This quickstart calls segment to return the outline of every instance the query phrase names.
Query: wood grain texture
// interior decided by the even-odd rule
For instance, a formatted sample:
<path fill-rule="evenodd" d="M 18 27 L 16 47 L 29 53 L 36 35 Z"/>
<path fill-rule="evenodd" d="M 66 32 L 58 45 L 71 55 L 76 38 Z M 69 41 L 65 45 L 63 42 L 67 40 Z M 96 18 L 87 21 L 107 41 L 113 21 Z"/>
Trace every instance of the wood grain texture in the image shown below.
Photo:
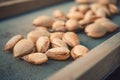
<path fill-rule="evenodd" d="M 120 65 L 120 32 L 118 33 L 109 39 L 105 41 L 104 42 L 93 49 L 84 57 L 78 59 L 69 65 L 59 71 L 53 75 L 47 78 L 47 80 L 100 80 L 105 77 L 105 76 L 116 68 Z"/>
<path fill-rule="evenodd" d="M 43 7 L 44 7 L 58 3 L 66 1 L 70 1 L 68 0 L 9 0 L 11 1 L 7 1 L 0 3 L 0 19 L 2 19 L 12 16 L 26 12 L 32 10 L 37 9 Z"/>

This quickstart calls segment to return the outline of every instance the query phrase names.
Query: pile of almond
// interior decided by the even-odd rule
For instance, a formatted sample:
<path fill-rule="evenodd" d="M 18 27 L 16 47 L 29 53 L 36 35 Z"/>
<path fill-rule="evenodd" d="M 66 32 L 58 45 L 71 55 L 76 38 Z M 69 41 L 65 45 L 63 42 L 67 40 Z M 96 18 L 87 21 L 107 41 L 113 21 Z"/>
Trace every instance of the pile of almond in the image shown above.
<path fill-rule="evenodd" d="M 27 37 L 25 38 L 21 35 L 16 35 L 11 38 L 5 45 L 4 50 L 9 51 L 13 51 L 13 56 L 16 58 L 21 58 L 24 60 L 33 64 L 40 64 L 44 63 L 48 61 L 48 59 L 59 60 L 66 60 L 71 57 L 74 59 L 76 59 L 85 55 L 89 52 L 89 49 L 83 45 L 80 44 L 80 41 L 76 33 L 74 32 L 84 30 L 85 33 L 89 36 L 95 38 L 100 38 L 106 35 L 106 33 L 110 33 L 115 31 L 118 27 L 118 25 L 113 22 L 109 19 L 107 18 L 113 14 L 117 14 L 120 12 L 115 4 L 115 0 L 76 0 L 77 3 L 81 3 L 80 5 L 74 6 L 71 8 L 67 14 L 59 10 L 55 10 L 53 13 L 53 18 L 44 15 L 37 17 L 34 21 L 33 19 L 33 24 L 35 27 L 35 29 L 27 34 Z M 92 2 L 95 1 L 97 2 Z"/>

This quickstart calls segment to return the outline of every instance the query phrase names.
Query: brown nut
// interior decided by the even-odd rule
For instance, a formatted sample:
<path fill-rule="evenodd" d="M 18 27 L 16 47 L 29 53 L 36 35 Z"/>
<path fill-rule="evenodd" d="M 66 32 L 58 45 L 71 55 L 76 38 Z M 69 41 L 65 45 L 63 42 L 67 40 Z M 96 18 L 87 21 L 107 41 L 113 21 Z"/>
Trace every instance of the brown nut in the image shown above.
<path fill-rule="evenodd" d="M 90 50 L 86 47 L 82 45 L 78 45 L 74 47 L 71 51 L 71 55 L 73 58 L 74 59 L 78 59 L 78 58 L 83 56 L 87 54 L 89 51 Z"/>
<path fill-rule="evenodd" d="M 85 32 L 86 32 L 88 36 L 95 38 L 99 38 L 104 36 L 107 32 L 106 28 L 100 25 L 101 24 L 94 23 L 89 25 L 85 28 Z"/>
<path fill-rule="evenodd" d="M 64 47 L 68 48 L 67 44 L 63 41 L 64 40 L 58 39 L 56 38 L 56 39 L 51 40 L 52 46 L 53 48 L 58 47 Z"/>
<path fill-rule="evenodd" d="M 117 6 L 113 4 L 108 4 L 109 11 L 113 14 L 118 14 L 119 12 L 119 10 Z"/>
<path fill-rule="evenodd" d="M 35 43 L 37 42 L 35 41 L 37 41 L 39 37 L 44 36 L 48 36 L 49 38 L 50 34 L 48 31 L 44 30 L 34 30 L 32 31 L 27 34 L 27 38 Z"/>
<path fill-rule="evenodd" d="M 86 13 L 90 8 L 90 6 L 86 4 L 82 4 L 78 6 L 79 11 L 83 12 L 81 13 Z"/>
<path fill-rule="evenodd" d="M 78 38 L 77 34 L 76 34 L 73 32 L 68 32 L 64 33 L 62 38 L 64 42 L 65 41 L 70 47 L 73 47 L 79 44 L 80 44 L 79 38 Z"/>
<path fill-rule="evenodd" d="M 65 22 L 60 20 L 58 20 L 54 22 L 52 26 L 52 29 L 55 31 L 60 31 L 65 32 L 67 30 L 65 26 Z"/>
<path fill-rule="evenodd" d="M 50 16 L 41 16 L 37 17 L 33 22 L 33 25 L 38 26 L 51 27 L 54 21 L 54 20 L 49 17 Z"/>
<path fill-rule="evenodd" d="M 13 48 L 16 44 L 17 42 L 24 38 L 22 35 L 16 35 L 12 37 L 5 45 L 4 50 L 8 51 L 9 50 L 13 49 Z"/>
<path fill-rule="evenodd" d="M 25 39 L 20 40 L 16 45 L 15 45 L 13 49 L 14 51 L 14 56 L 15 58 L 23 56 L 32 52 L 34 48 L 34 44 L 31 40 Z"/>
<path fill-rule="evenodd" d="M 55 33 L 51 33 L 50 36 L 50 40 L 57 39 L 55 38 L 59 39 L 62 39 L 63 33 L 64 32 L 53 32 Z"/>
<path fill-rule="evenodd" d="M 79 24 L 77 20 L 72 19 L 68 19 L 70 20 L 66 21 L 66 26 L 67 30 L 71 31 L 75 31 L 75 30 L 79 29 L 80 24 Z"/>
<path fill-rule="evenodd" d="M 67 19 L 66 14 L 59 10 L 55 10 L 53 13 L 54 18 L 56 18 L 62 20 L 66 20 Z"/>
<path fill-rule="evenodd" d="M 68 48 L 64 47 L 58 47 L 56 48 L 52 48 L 47 51 L 46 54 L 48 57 L 49 58 L 55 60 L 65 60 L 69 58 L 70 56 L 70 52 Z"/>
<path fill-rule="evenodd" d="M 95 22 L 95 23 L 99 23 L 100 24 L 106 28 L 108 32 L 112 32 L 116 30 L 118 27 L 119 26 L 110 20 L 106 18 L 99 18 L 101 19 L 97 19 Z"/>
<path fill-rule="evenodd" d="M 71 19 L 79 20 L 84 18 L 84 16 L 82 12 L 75 11 L 73 12 L 69 12 L 67 15 L 68 18 Z"/>
<path fill-rule="evenodd" d="M 42 53 L 33 53 L 23 56 L 23 58 L 24 60 L 33 64 L 42 64 L 46 62 L 47 62 L 48 58 L 47 58 L 46 54 Z"/>
<path fill-rule="evenodd" d="M 47 51 L 50 45 L 50 39 L 48 37 L 44 36 L 41 37 L 40 36 L 36 43 L 37 50 L 38 52 L 42 52 L 43 53 Z"/>

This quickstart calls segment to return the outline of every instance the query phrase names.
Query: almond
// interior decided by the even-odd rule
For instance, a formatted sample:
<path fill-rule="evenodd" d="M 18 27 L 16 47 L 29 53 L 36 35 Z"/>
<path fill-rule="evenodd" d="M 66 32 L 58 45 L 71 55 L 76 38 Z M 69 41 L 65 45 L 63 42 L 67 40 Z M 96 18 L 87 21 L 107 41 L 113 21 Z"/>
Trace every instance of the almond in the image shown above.
<path fill-rule="evenodd" d="M 76 34 L 73 32 L 67 32 L 63 34 L 62 40 L 66 42 L 70 47 L 73 47 L 79 44 L 80 44 L 79 39 L 77 35 L 78 34 Z"/>
<path fill-rule="evenodd" d="M 84 14 L 81 12 L 76 11 L 74 12 L 69 12 L 67 15 L 68 18 L 71 19 L 79 20 L 84 18 Z"/>
<path fill-rule="evenodd" d="M 58 47 L 64 47 L 68 48 L 67 44 L 63 41 L 64 40 L 58 39 L 56 38 L 56 39 L 51 40 L 52 46 L 53 48 Z"/>
<path fill-rule="evenodd" d="M 47 58 L 46 54 L 40 53 L 33 53 L 23 56 L 23 58 L 24 60 L 33 64 L 38 64 L 36 65 L 41 64 L 42 64 L 46 62 L 47 62 L 48 58 Z"/>
<path fill-rule="evenodd" d="M 36 43 L 37 50 L 38 52 L 42 52 L 43 53 L 47 51 L 50 45 L 50 39 L 48 37 L 44 36 L 41 37 L 40 36 Z"/>
<path fill-rule="evenodd" d="M 86 47 L 82 45 L 78 45 L 74 47 L 71 51 L 71 55 L 73 58 L 74 59 L 78 59 L 79 57 L 83 57 L 85 55 L 89 52 L 89 49 Z"/>
<path fill-rule="evenodd" d="M 38 26 L 51 27 L 54 21 L 53 19 L 48 16 L 43 16 L 45 15 L 41 16 L 40 16 L 36 18 L 33 22 L 33 25 Z"/>
<path fill-rule="evenodd" d="M 79 28 L 80 25 L 77 20 L 71 19 L 70 19 L 66 22 L 66 26 L 67 30 L 72 31 L 74 31 L 81 28 Z"/>
<path fill-rule="evenodd" d="M 55 31 L 60 31 L 65 32 L 67 30 L 65 26 L 65 22 L 60 20 L 56 21 L 55 21 L 52 26 L 52 29 Z"/>
<path fill-rule="evenodd" d="M 47 51 L 46 54 L 48 57 L 49 58 L 55 60 L 65 60 L 69 58 L 70 56 L 70 52 L 68 48 L 62 47 L 58 47 L 56 48 L 52 48 Z"/>
<path fill-rule="evenodd" d="M 55 33 L 51 33 L 50 36 L 50 40 L 57 39 L 55 38 L 59 39 L 62 39 L 63 33 L 64 32 L 53 32 Z"/>
<path fill-rule="evenodd" d="M 86 32 L 88 36 L 95 38 L 99 38 L 104 36 L 107 32 L 106 28 L 100 25 L 101 24 L 94 23 L 89 25 L 85 28 L 85 32 Z"/>
<path fill-rule="evenodd" d="M 8 51 L 9 50 L 13 49 L 13 48 L 16 44 L 17 42 L 24 38 L 22 35 L 16 35 L 12 37 L 5 45 L 4 50 Z"/>
<path fill-rule="evenodd" d="M 16 45 L 15 44 L 13 51 L 14 49 L 14 56 L 15 58 L 23 56 L 32 52 L 34 48 L 34 44 L 31 40 L 25 39 L 20 40 Z"/>

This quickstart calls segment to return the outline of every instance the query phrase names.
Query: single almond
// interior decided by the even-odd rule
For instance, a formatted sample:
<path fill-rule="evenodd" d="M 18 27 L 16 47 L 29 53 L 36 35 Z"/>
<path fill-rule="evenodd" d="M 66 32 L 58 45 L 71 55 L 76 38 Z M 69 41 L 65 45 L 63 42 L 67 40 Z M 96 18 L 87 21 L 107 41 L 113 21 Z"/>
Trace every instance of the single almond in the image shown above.
<path fill-rule="evenodd" d="M 47 62 L 48 58 L 47 58 L 46 54 L 42 53 L 33 53 L 23 56 L 23 58 L 24 60 L 33 64 L 38 64 L 36 65 L 41 64 L 42 64 L 46 62 Z"/>
<path fill-rule="evenodd" d="M 55 10 L 53 13 L 54 18 L 62 20 L 66 20 L 67 18 L 65 13 L 59 10 Z"/>
<path fill-rule="evenodd" d="M 79 20 L 84 18 L 84 14 L 81 12 L 76 11 L 74 12 L 69 12 L 67 15 L 68 18 L 71 19 Z"/>
<path fill-rule="evenodd" d="M 66 42 L 70 47 L 73 47 L 79 44 L 80 44 L 79 38 L 78 38 L 77 34 L 76 34 L 73 32 L 67 32 L 63 34 L 62 40 Z"/>
<path fill-rule="evenodd" d="M 4 50 L 8 51 L 9 50 L 13 49 L 13 48 L 16 44 L 17 42 L 24 38 L 22 35 L 16 35 L 12 37 L 5 45 Z"/>
<path fill-rule="evenodd" d="M 119 10 L 117 6 L 113 4 L 108 4 L 109 11 L 113 14 L 118 14 L 119 12 Z"/>
<path fill-rule="evenodd" d="M 58 20 L 54 22 L 52 26 L 52 29 L 55 31 L 60 31 L 65 32 L 67 30 L 65 26 L 65 22 L 60 20 Z"/>
<path fill-rule="evenodd" d="M 74 31 L 81 28 L 79 28 L 80 25 L 77 20 L 72 19 L 68 19 L 70 20 L 66 21 L 66 25 L 65 23 L 67 30 L 72 31 Z"/>
<path fill-rule="evenodd" d="M 14 56 L 15 58 L 23 56 L 32 52 L 34 48 L 34 44 L 31 40 L 25 39 L 20 40 L 16 45 L 15 45 L 13 49 L 14 51 Z"/>
<path fill-rule="evenodd" d="M 38 26 L 51 27 L 54 21 L 53 19 L 48 16 L 40 16 L 38 17 L 33 21 L 33 25 Z"/>
<path fill-rule="evenodd" d="M 40 36 L 36 43 L 37 50 L 38 52 L 42 52 L 43 53 L 47 51 L 50 45 L 50 39 L 48 37 L 44 36 L 41 37 Z"/>
<path fill-rule="evenodd" d="M 63 33 L 64 32 L 53 32 L 55 33 L 51 33 L 50 36 L 50 40 L 57 39 L 55 38 L 59 39 L 62 39 Z"/>
<path fill-rule="evenodd" d="M 47 51 L 46 54 L 48 57 L 49 58 L 55 60 L 67 60 L 70 56 L 70 52 L 68 48 L 64 47 L 59 47 L 55 48 L 52 48 Z"/>
<path fill-rule="evenodd" d="M 74 47 L 71 51 L 71 55 L 73 58 L 74 59 L 78 59 L 79 57 L 83 57 L 85 55 L 89 52 L 89 49 L 86 47 L 82 45 L 78 45 Z"/>
<path fill-rule="evenodd" d="M 85 28 L 85 32 L 86 32 L 88 36 L 95 38 L 99 38 L 104 36 L 107 32 L 106 28 L 100 25 L 101 24 L 94 23 L 89 25 Z"/>
<path fill-rule="evenodd" d="M 53 48 L 58 47 L 64 47 L 68 48 L 67 44 L 62 40 L 57 38 L 52 40 L 51 39 L 52 46 Z"/>

